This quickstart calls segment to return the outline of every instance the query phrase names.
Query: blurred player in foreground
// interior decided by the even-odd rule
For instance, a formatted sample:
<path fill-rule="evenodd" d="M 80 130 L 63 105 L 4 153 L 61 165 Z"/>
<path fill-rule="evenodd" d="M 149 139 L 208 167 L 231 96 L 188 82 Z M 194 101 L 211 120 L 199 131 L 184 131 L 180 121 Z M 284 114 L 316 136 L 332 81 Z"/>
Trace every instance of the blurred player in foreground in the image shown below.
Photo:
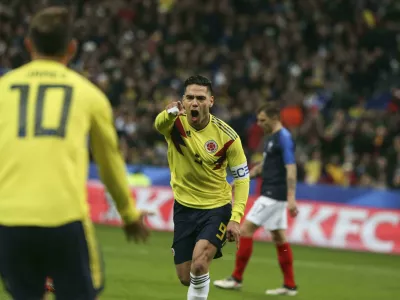
<path fill-rule="evenodd" d="M 188 78 L 185 82 L 185 91 L 182 102 L 173 102 L 162 112 L 158 115 L 155 121 L 155 128 L 164 135 L 168 143 L 168 159 L 171 172 L 171 185 L 175 195 L 174 212 L 174 236 L 172 248 L 177 274 L 182 284 L 189 287 L 187 300 L 204 300 L 208 298 L 210 280 L 209 273 L 209 267 L 213 258 L 218 258 L 222 256 L 221 250 L 226 240 L 239 242 L 239 224 L 243 215 L 249 192 L 249 172 L 245 155 L 238 135 L 227 124 L 210 114 L 210 108 L 214 103 L 211 82 L 206 78 L 198 75 Z M 232 190 L 226 179 L 226 168 L 228 164 L 235 179 L 235 185 L 236 191 L 232 210 Z"/>
<path fill-rule="evenodd" d="M 264 146 L 264 158 L 262 162 L 251 169 L 250 174 L 251 179 L 262 175 L 262 188 L 261 195 L 254 203 L 241 227 L 240 247 L 237 252 L 235 269 L 230 278 L 215 281 L 213 285 L 225 289 L 238 289 L 242 287 L 243 274 L 251 256 L 253 247 L 253 236 L 257 229 L 262 226 L 269 230 L 276 245 L 279 263 L 284 276 L 284 282 L 283 287 L 265 291 L 269 295 L 286 295 L 293 296 L 297 294 L 297 287 L 294 279 L 292 250 L 287 240 L 285 232 L 287 225 L 287 207 L 291 216 L 295 217 L 298 213 L 295 195 L 297 173 L 295 159 L 295 146 L 289 131 L 283 127 L 280 121 L 280 112 L 278 106 L 274 103 L 268 103 L 257 110 L 257 117 L 258 125 L 264 129 L 265 133 L 269 135 Z"/>
<path fill-rule="evenodd" d="M 86 193 L 88 158 L 87 140 L 89 136 L 95 159 L 98 164 L 101 178 L 116 201 L 117 208 L 125 224 L 124 229 L 128 239 L 145 240 L 149 233 L 142 220 L 146 214 L 135 209 L 127 183 L 124 164 L 119 150 L 109 102 L 99 89 L 84 78 L 65 67 L 76 51 L 76 43 L 72 38 L 72 21 L 67 10 L 60 7 L 51 7 L 40 12 L 32 19 L 26 44 L 33 61 L 7 74 L 0 81 L 0 272 L 6 288 L 15 300 L 38 300 L 43 298 L 46 275 L 54 280 L 57 299 L 73 300 L 78 299 L 90 300 L 95 298 L 104 281 L 101 260 L 89 215 Z"/>

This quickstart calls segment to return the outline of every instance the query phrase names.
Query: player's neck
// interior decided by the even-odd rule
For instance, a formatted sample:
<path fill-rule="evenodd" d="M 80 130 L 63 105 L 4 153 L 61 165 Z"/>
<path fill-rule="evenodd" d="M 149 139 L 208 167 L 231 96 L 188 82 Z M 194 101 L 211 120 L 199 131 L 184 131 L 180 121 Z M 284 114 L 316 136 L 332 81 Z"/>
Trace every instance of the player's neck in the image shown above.
<path fill-rule="evenodd" d="M 281 122 L 277 122 L 273 127 L 272 133 L 274 134 L 275 133 L 282 129 L 282 124 Z"/>
<path fill-rule="evenodd" d="M 51 61 L 60 63 L 61 64 L 66 65 L 68 64 L 68 60 L 66 56 L 60 57 L 48 56 L 34 53 L 33 55 L 32 53 L 32 61 L 39 60 Z"/>

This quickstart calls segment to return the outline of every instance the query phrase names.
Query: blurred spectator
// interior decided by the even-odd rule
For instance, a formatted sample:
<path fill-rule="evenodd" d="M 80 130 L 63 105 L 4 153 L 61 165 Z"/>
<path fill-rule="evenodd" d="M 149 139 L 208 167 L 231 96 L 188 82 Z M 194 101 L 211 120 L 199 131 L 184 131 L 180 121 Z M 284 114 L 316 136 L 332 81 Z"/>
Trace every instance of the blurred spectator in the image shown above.
<path fill-rule="evenodd" d="M 321 153 L 318 151 L 314 151 L 311 155 L 310 159 L 305 163 L 305 171 L 306 173 L 305 182 L 309 184 L 314 184 L 318 183 L 321 177 L 322 171 L 322 166 Z"/>
<path fill-rule="evenodd" d="M 98 85 L 109 98 L 115 114 L 115 123 L 124 157 L 128 163 L 166 165 L 166 149 L 162 137 L 153 130 L 152 122 L 155 116 L 167 103 L 181 98 L 184 78 L 194 73 L 201 73 L 214 81 L 216 103 L 212 112 L 225 120 L 237 131 L 243 142 L 251 163 L 260 159 L 259 153 L 262 148 L 263 134 L 255 121 L 254 110 L 264 101 L 279 101 L 282 106 L 282 121 L 292 132 L 296 140 L 299 165 L 299 178 L 311 184 L 320 182 L 382 188 L 400 188 L 400 85 L 400 63 L 399 59 L 400 39 L 400 7 L 397 0 L 376 1 L 372 0 L 303 0 L 299 1 L 279 0 L 203 0 L 116 0 L 110 1 L 80 0 L 72 1 L 50 0 L 2 0 L 0 4 L 0 75 L 9 69 L 18 67 L 29 59 L 22 43 L 30 18 L 35 11 L 47 5 L 64 3 L 70 6 L 75 22 L 75 34 L 79 42 L 78 52 L 71 66 Z"/>

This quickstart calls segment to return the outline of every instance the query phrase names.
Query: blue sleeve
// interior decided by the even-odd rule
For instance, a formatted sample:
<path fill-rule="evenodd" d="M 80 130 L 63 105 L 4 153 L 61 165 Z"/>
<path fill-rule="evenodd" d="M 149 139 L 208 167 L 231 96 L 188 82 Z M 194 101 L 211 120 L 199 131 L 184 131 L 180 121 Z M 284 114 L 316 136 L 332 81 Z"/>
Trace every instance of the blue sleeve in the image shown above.
<path fill-rule="evenodd" d="M 281 131 L 280 136 L 280 142 L 282 150 L 283 156 L 283 158 L 285 165 L 290 164 L 295 164 L 295 146 L 290 134 Z"/>

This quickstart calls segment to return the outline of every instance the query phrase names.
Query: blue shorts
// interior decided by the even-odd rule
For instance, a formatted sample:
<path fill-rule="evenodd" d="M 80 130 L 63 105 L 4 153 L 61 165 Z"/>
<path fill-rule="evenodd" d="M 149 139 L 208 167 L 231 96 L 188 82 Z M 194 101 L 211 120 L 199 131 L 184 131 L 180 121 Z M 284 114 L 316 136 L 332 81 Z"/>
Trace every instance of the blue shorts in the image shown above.
<path fill-rule="evenodd" d="M 0 274 L 7 290 L 12 296 L 14 300 L 41 300 L 44 294 L 46 277 L 51 277 L 53 280 L 57 299 L 68 300 L 94 300 L 98 292 L 102 289 L 104 281 L 103 265 L 94 236 L 93 227 L 89 221 L 83 222 L 74 222 L 58 227 L 32 227 L 24 226 L 16 227 L 0 226 Z"/>
<path fill-rule="evenodd" d="M 221 250 L 226 241 L 226 231 L 228 223 L 231 217 L 232 210 L 232 206 L 230 203 L 218 208 L 210 209 L 197 209 L 186 207 L 175 200 L 174 207 L 174 214 L 173 218 L 174 224 L 174 235 L 172 248 L 175 264 L 180 264 L 192 260 L 192 256 L 195 245 L 201 239 L 207 240 L 217 248 L 217 252 L 214 259 L 222 257 L 222 252 Z"/>

